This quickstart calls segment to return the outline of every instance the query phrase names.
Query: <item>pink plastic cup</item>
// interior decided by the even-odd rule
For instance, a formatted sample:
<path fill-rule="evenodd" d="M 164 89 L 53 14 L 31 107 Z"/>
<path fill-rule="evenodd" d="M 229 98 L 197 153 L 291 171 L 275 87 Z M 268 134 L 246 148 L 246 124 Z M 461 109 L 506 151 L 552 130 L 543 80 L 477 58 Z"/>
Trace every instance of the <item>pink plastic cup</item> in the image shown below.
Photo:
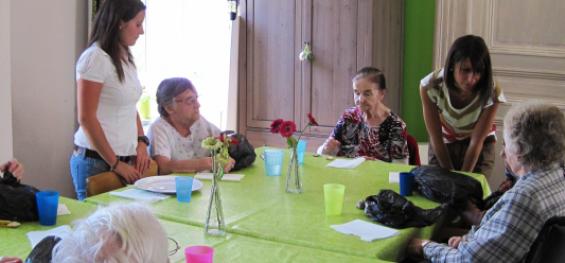
<path fill-rule="evenodd" d="M 185 251 L 186 263 L 212 263 L 213 261 L 214 250 L 213 247 L 205 246 L 190 246 L 185 248 Z"/>

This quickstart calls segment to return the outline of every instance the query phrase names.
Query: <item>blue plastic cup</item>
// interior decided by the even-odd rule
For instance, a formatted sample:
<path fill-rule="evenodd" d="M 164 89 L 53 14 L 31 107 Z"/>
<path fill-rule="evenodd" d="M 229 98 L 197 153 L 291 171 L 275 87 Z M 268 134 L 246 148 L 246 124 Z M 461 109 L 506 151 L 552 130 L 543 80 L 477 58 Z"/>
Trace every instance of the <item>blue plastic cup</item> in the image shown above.
<path fill-rule="evenodd" d="M 36 200 L 40 224 L 46 226 L 51 226 L 56 224 L 57 213 L 59 197 L 59 193 L 55 191 L 40 191 L 36 193 Z"/>
<path fill-rule="evenodd" d="M 193 178 L 188 176 L 178 176 L 175 178 L 176 192 L 177 200 L 180 202 L 190 202 L 191 198 L 192 190 Z"/>
<path fill-rule="evenodd" d="M 412 194 L 414 182 L 414 176 L 412 173 L 408 172 L 402 172 L 399 174 L 400 188 L 400 195 L 405 196 L 411 196 Z"/>
<path fill-rule="evenodd" d="M 283 159 L 283 150 L 267 149 L 264 152 L 264 160 L 265 172 L 267 176 L 279 176 L 281 175 L 281 171 Z"/>
<path fill-rule="evenodd" d="M 297 145 L 297 157 L 299 165 L 303 165 L 304 163 L 304 159 L 305 153 L 307 146 L 308 141 L 303 139 L 300 139 Z"/>

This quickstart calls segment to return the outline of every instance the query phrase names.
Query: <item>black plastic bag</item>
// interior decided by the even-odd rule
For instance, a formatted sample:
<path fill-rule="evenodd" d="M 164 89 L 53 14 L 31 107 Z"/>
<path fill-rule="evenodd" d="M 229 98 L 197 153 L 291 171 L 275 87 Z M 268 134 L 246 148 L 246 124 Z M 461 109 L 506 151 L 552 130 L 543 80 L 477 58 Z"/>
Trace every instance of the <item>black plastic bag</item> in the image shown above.
<path fill-rule="evenodd" d="M 236 139 L 238 143 L 230 145 L 229 150 L 229 156 L 235 160 L 235 164 L 232 170 L 233 171 L 239 170 L 247 167 L 253 164 L 256 158 L 256 154 L 253 146 L 249 142 L 246 137 L 241 134 L 237 133 L 227 134 Z"/>
<path fill-rule="evenodd" d="M 375 221 L 387 226 L 395 228 L 420 227 L 427 226 L 436 223 L 436 222 L 442 214 L 445 209 L 444 205 L 436 208 L 426 210 L 416 206 L 409 201 L 404 197 L 391 190 L 381 190 L 378 194 L 369 196 L 363 201 L 359 203 L 358 208 L 363 209 L 366 215 Z"/>
<path fill-rule="evenodd" d="M 57 243 L 62 239 L 55 236 L 47 236 L 38 243 L 32 250 L 24 262 L 27 263 L 50 263 L 52 258 L 52 253 L 53 249 Z"/>
<path fill-rule="evenodd" d="M 472 177 L 445 169 L 440 167 L 432 166 L 421 166 L 410 170 L 415 176 L 415 182 L 418 190 L 421 194 L 429 199 L 437 202 L 449 204 L 455 210 L 459 212 L 465 210 L 469 202 L 474 203 L 479 209 L 483 209 L 483 193 L 481 184 Z"/>
<path fill-rule="evenodd" d="M 31 186 L 20 184 L 11 173 L 6 171 L 0 181 L 0 219 L 5 220 L 18 221 L 22 222 L 29 221 L 37 221 L 38 219 L 37 208 L 35 194 L 38 190 Z"/>

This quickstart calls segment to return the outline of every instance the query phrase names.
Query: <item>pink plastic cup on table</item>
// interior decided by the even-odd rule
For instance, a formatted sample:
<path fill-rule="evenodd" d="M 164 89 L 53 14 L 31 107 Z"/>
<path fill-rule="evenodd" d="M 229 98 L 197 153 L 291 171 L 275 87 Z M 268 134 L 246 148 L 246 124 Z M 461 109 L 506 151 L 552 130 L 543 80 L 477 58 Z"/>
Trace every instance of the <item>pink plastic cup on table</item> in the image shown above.
<path fill-rule="evenodd" d="M 185 248 L 185 251 L 186 263 L 212 263 L 213 261 L 214 250 L 213 247 L 205 246 L 190 246 Z"/>

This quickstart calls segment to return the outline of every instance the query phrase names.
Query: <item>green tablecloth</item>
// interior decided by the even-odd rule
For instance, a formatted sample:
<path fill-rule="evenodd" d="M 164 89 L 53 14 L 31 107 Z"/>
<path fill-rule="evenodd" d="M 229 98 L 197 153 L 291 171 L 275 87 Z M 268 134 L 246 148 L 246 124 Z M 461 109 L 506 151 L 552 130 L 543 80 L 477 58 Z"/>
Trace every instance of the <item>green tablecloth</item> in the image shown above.
<path fill-rule="evenodd" d="M 346 223 L 354 219 L 369 220 L 362 211 L 355 208 L 356 202 L 383 189 L 390 189 L 398 191 L 398 184 L 389 184 L 389 172 L 409 171 L 411 166 L 394 164 L 377 161 L 366 161 L 354 170 L 327 168 L 329 160 L 307 154 L 304 166 L 300 168 L 303 178 L 304 194 L 288 194 L 284 192 L 287 165 L 283 166 L 282 176 L 270 177 L 264 175 L 263 162 L 259 157 L 254 165 L 239 172 L 245 174 L 245 178 L 240 182 L 221 182 L 220 184 L 226 223 L 229 232 L 290 245 L 343 253 L 347 255 L 395 261 L 401 257 L 407 240 L 413 236 L 431 237 L 433 226 L 421 229 L 411 228 L 402 230 L 394 237 L 367 243 L 356 237 L 341 234 L 331 229 L 329 225 Z M 209 197 L 210 181 L 204 181 L 204 188 L 193 194 L 190 204 L 178 203 L 174 197 L 154 204 L 155 211 L 161 218 L 181 223 L 203 227 Z M 340 183 L 346 186 L 343 215 L 335 217 L 326 217 L 324 213 L 323 198 L 323 187 L 324 183 Z M 87 202 L 99 204 L 108 204 L 115 201 L 124 201 L 124 199 L 106 194 L 88 198 Z M 407 198 L 422 208 L 432 208 L 439 205 L 419 195 Z M 468 174 L 481 182 L 485 195 L 491 194 L 485 176 Z M 285 158 L 285 164 L 288 164 L 288 154 Z M 258 154 L 262 152 L 262 148 L 258 148 Z"/>
<path fill-rule="evenodd" d="M 70 225 L 75 220 L 83 218 L 87 216 L 96 209 L 95 205 L 90 204 L 63 197 L 60 197 L 60 203 L 65 204 L 71 213 L 68 215 L 61 215 L 57 217 L 56 226 L 43 226 L 38 223 L 40 222 L 24 223 L 19 228 L 0 228 L 0 256 L 16 256 L 25 259 L 31 250 L 32 248 L 26 234 L 31 231 L 44 231 L 62 225 Z"/>
<path fill-rule="evenodd" d="M 170 257 L 171 262 L 185 262 L 184 255 L 184 248 L 191 245 L 206 245 L 213 246 L 215 250 L 214 262 L 239 262 L 243 263 L 254 262 L 368 262 L 376 262 L 372 259 L 351 256 L 329 251 L 320 250 L 279 243 L 235 234 L 229 234 L 225 237 L 206 237 L 203 233 L 203 228 L 185 224 L 159 219 L 168 236 L 178 242 L 180 249 Z M 96 209 L 96 205 L 61 197 L 60 202 L 69 208 L 72 214 L 58 216 L 56 226 L 42 226 L 37 223 L 25 223 L 17 228 L 0 228 L 0 256 L 14 256 L 25 259 L 32 249 L 26 234 L 30 231 L 41 231 L 50 229 L 58 226 L 71 224 L 75 220 L 87 217 L 92 212 Z M 172 241 L 168 245 L 171 252 L 175 247 Z"/>
<path fill-rule="evenodd" d="M 213 246 L 215 251 L 214 262 L 246 263 L 253 262 L 333 262 L 337 263 L 346 262 L 388 262 L 362 257 L 358 257 L 330 251 L 315 249 L 260 239 L 229 233 L 224 237 L 208 237 L 204 236 L 202 228 L 196 226 L 168 221 L 169 220 L 160 220 L 169 236 L 177 241 L 181 248 L 180 250 L 170 257 L 171 262 L 184 262 L 184 255 L 183 248 L 193 245 L 206 245 Z"/>

